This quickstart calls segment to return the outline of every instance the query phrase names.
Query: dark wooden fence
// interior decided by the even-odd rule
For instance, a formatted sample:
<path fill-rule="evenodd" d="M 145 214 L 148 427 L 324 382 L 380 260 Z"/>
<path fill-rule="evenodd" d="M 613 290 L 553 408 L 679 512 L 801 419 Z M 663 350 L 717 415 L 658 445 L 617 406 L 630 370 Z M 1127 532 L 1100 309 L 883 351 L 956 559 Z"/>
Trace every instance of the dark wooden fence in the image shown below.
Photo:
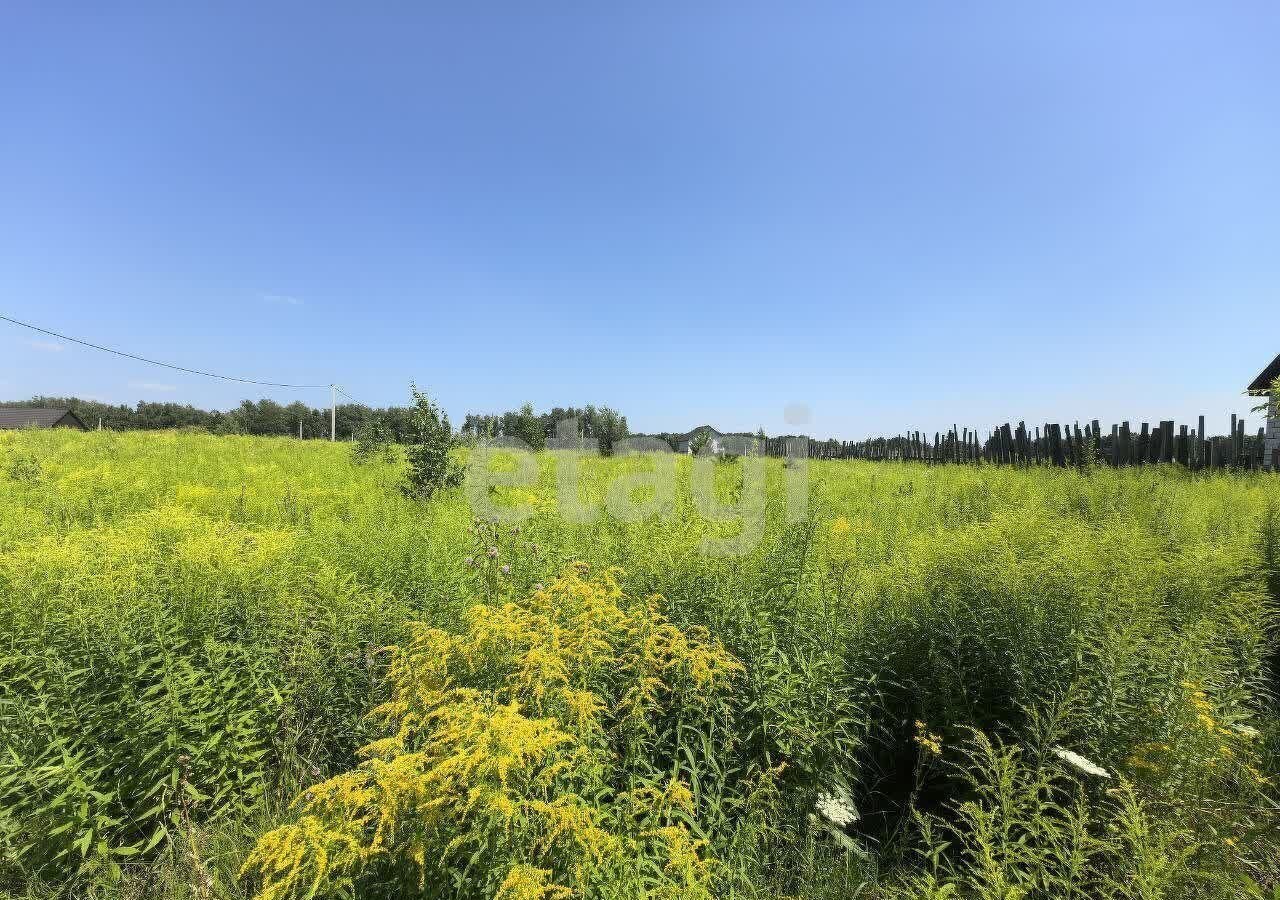
<path fill-rule="evenodd" d="M 1135 430 L 1127 421 L 1103 430 L 1096 419 L 1084 426 L 1050 423 L 1029 427 L 1023 422 L 1002 424 L 982 435 L 975 429 L 952 427 L 946 432 L 935 432 L 931 441 L 928 434 L 913 430 L 896 436 L 851 442 L 809 440 L 808 457 L 820 459 L 855 459 L 922 462 L 932 464 L 961 463 L 975 464 L 1081 466 L 1091 461 L 1114 466 L 1124 466 L 1175 463 L 1191 469 L 1220 468 L 1256 469 L 1263 467 L 1264 431 L 1260 428 L 1256 436 L 1246 435 L 1244 422 L 1232 414 L 1228 435 L 1208 436 L 1203 415 L 1194 429 L 1167 419 L 1153 426 L 1144 422 Z M 765 453 L 772 456 L 786 456 L 789 438 L 773 438 L 765 441 Z"/>

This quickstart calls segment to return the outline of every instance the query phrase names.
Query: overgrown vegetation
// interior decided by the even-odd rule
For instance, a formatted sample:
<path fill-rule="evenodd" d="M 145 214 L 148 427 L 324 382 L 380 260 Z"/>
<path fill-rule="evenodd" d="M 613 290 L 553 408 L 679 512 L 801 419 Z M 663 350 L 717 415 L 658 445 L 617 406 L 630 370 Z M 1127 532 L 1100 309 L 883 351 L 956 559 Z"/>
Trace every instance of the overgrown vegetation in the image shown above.
<path fill-rule="evenodd" d="M 380 458 L 389 461 L 394 459 L 396 453 L 395 436 L 385 420 L 380 417 L 374 417 L 360 426 L 355 433 L 355 444 L 353 454 L 356 460 L 363 462 L 376 458 Z"/>
<path fill-rule="evenodd" d="M 539 454 L 537 483 L 492 489 L 493 502 L 528 513 L 518 525 L 476 520 L 453 476 L 435 482 L 427 503 L 402 491 L 415 457 L 264 438 L 25 431 L 0 435 L 0 888 L 16 896 L 181 897 L 324 896 L 478 898 L 1124 898 L 1271 897 L 1278 879 L 1276 597 L 1280 488 L 1270 475 L 1190 474 L 1173 468 L 1052 470 L 813 462 L 808 518 L 787 521 L 783 461 L 767 460 L 764 537 L 745 557 L 704 556 L 701 542 L 737 526 L 701 518 L 689 485 L 693 460 L 678 458 L 675 505 L 640 521 L 566 519 L 556 506 L 558 452 Z M 618 479 L 651 471 L 652 458 L 590 456 L 579 461 L 581 497 L 598 501 Z M 456 473 L 469 451 L 437 442 L 420 471 Z M 743 492 L 742 462 L 714 466 L 714 486 L 727 503 Z M 418 397 L 420 448 L 448 427 L 429 399 Z"/>
<path fill-rule="evenodd" d="M 661 597 L 638 602 L 625 598 L 611 573 L 591 578 L 580 563 L 522 602 L 474 606 L 461 636 L 423 625 L 410 625 L 406 646 L 390 648 L 389 699 L 371 713 L 387 735 L 361 749 L 361 765 L 307 790 L 297 820 L 263 836 L 244 867 L 260 876 L 263 899 L 354 886 L 360 874 L 372 875 L 359 893 L 397 885 L 427 896 L 536 896 L 572 892 L 628 896 L 710 896 L 716 872 L 698 832 L 695 795 L 679 773 L 684 762 L 714 772 L 700 753 L 717 750 L 704 739 L 724 728 L 728 715 L 728 688 L 742 667 L 705 633 L 681 631 L 657 612 Z"/>

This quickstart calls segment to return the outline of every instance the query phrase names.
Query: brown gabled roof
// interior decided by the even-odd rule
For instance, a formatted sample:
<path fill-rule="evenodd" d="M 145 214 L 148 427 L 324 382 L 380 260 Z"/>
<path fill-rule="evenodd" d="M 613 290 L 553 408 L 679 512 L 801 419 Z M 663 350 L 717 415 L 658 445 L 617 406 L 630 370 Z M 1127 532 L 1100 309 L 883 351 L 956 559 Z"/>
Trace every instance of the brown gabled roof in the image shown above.
<path fill-rule="evenodd" d="M 1253 395 L 1267 395 L 1270 391 L 1271 385 L 1276 378 L 1280 376 L 1280 355 L 1278 355 L 1257 377 L 1248 387 L 1247 392 Z"/>
<path fill-rule="evenodd" d="M 0 429 L 17 429 L 29 427 L 73 427 L 82 430 L 88 430 L 82 421 L 72 412 L 65 408 L 0 407 Z"/>

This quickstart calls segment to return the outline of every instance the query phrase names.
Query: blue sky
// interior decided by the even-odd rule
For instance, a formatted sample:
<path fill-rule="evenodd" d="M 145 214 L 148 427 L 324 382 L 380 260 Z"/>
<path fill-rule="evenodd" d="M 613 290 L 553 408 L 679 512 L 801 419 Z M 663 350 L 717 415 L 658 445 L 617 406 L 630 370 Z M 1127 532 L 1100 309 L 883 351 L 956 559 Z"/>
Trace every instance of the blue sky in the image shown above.
<path fill-rule="evenodd" d="M 337 382 L 374 405 L 403 401 L 411 377 L 440 397 L 450 414 L 591 402 L 619 407 L 637 430 L 681 430 L 705 421 L 726 429 L 784 430 L 787 403 L 807 404 L 812 432 L 845 437 L 1011 420 L 1226 418 L 1251 406 L 1240 390 L 1280 349 L 1280 13 L 1275 3 L 559 4 L 238 4 L 74 5 L 16 2 L 0 12 L 0 313 L 179 364 L 272 381 Z M 259 394 L 322 404 L 328 392 L 257 391 L 128 362 L 0 324 L 0 397 L 64 392 L 116 401 L 160 398 L 223 408 Z"/>

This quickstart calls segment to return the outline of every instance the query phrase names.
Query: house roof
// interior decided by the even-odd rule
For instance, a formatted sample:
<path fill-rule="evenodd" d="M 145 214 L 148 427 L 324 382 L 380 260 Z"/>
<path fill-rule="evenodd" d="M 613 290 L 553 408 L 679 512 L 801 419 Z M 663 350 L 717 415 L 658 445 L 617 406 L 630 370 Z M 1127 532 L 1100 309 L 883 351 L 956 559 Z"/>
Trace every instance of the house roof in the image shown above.
<path fill-rule="evenodd" d="M 86 430 L 86 426 L 76 415 L 66 408 L 46 408 L 0 407 L 0 429 L 18 429 L 28 427 L 54 427 L 60 424 Z"/>
<path fill-rule="evenodd" d="M 1264 395 L 1269 393 L 1272 382 L 1280 375 L 1280 354 L 1254 379 L 1247 389 L 1249 394 L 1258 395 Z"/>
<path fill-rule="evenodd" d="M 709 425 L 702 425 L 694 428 L 682 436 L 680 440 L 692 440 L 695 436 L 704 431 L 713 437 L 721 437 L 725 435 Z"/>

